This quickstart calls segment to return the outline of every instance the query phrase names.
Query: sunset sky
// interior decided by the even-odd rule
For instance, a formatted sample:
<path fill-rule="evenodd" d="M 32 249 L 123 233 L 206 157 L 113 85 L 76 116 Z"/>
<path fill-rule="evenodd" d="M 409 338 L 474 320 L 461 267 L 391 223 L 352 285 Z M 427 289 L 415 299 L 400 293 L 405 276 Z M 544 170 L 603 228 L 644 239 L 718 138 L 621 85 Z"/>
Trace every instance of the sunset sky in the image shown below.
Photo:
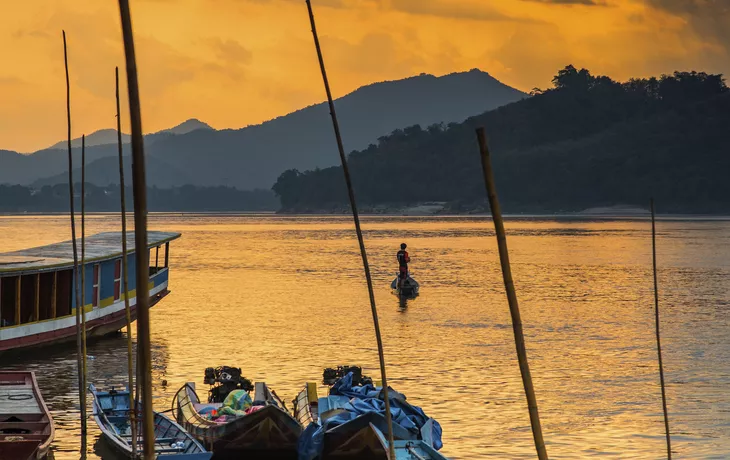
<path fill-rule="evenodd" d="M 427 72 L 437 75 L 479 67 L 509 85 L 528 91 L 534 87 L 547 87 L 558 69 L 570 63 L 618 79 L 690 69 L 730 73 L 730 8 L 726 0 L 313 0 L 318 27 L 335 97 L 343 95 L 364 84 Z M 304 0 L 131 0 L 137 47 L 145 133 L 165 129 L 195 116 L 217 128 L 235 128 L 257 123 L 323 100 L 324 96 Z M 5 3 L 0 20 L 0 44 L 4 62 L 0 69 L 0 148 L 28 152 L 43 148 L 65 138 L 65 87 L 61 30 L 66 29 L 69 49 L 74 136 L 115 126 L 114 67 L 118 65 L 125 79 L 117 1 L 111 0 L 28 0 Z M 124 103 L 122 120 L 129 120 Z"/>

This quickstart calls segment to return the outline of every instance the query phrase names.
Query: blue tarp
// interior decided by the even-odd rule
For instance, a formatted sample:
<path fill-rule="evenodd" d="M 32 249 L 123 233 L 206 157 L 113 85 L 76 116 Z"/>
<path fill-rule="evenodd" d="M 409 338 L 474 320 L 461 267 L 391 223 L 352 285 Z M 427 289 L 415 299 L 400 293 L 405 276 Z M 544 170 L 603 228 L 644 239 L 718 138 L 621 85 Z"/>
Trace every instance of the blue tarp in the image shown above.
<path fill-rule="evenodd" d="M 376 387 L 371 384 L 361 386 L 353 384 L 353 374 L 349 373 L 336 382 L 330 390 L 329 400 L 335 405 L 346 410 L 327 419 L 323 426 L 318 423 L 312 423 L 303 431 L 298 444 L 299 460 L 312 460 L 319 456 L 322 450 L 325 432 L 365 414 L 376 413 L 385 416 L 385 402 L 381 395 L 382 387 Z M 413 406 L 406 402 L 405 396 L 389 387 L 390 410 L 393 423 L 408 431 L 415 439 L 419 439 L 421 429 L 429 419 L 420 407 Z M 442 430 L 437 421 L 433 420 L 432 439 L 434 448 L 438 450 L 443 445 L 441 440 Z"/>

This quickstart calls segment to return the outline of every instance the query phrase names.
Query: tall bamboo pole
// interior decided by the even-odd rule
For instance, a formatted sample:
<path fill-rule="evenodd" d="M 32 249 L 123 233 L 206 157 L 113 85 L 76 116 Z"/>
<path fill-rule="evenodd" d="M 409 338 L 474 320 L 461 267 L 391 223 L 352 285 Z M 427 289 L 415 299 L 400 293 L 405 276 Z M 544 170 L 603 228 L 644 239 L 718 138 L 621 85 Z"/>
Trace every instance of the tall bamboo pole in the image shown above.
<path fill-rule="evenodd" d="M 77 346 L 77 365 L 79 389 L 79 397 L 81 421 L 81 443 L 80 452 L 82 460 L 86 458 L 87 433 L 86 414 L 86 390 L 83 384 L 83 357 L 81 326 L 81 312 L 80 308 L 81 300 L 79 289 L 79 268 L 75 226 L 74 209 L 73 165 L 72 154 L 71 131 L 70 96 L 70 87 L 67 52 L 67 48 L 65 31 L 62 31 L 64 48 L 64 58 L 66 82 L 67 122 L 67 133 L 69 173 L 70 211 L 72 242 L 74 265 L 74 280 L 76 312 Z"/>
<path fill-rule="evenodd" d="M 543 438 L 538 410 L 538 406 L 531 377 L 525 344 L 519 307 L 514 284 L 512 277 L 505 231 L 500 205 L 498 200 L 489 151 L 486 140 L 484 128 L 478 128 L 476 132 L 478 140 L 486 189 L 496 232 L 501 265 L 511 316 L 520 371 L 527 400 L 532 431 L 539 460 L 547 460 L 548 456 Z"/>
<path fill-rule="evenodd" d="M 86 282 L 85 275 L 86 271 L 85 260 L 85 135 L 82 134 L 81 174 L 81 301 L 82 307 L 81 312 L 82 346 L 82 366 L 83 388 L 87 388 L 87 351 L 86 330 L 85 299 Z M 93 277 L 92 282 L 93 285 Z M 93 298 L 92 303 L 93 306 Z"/>
<path fill-rule="evenodd" d="M 387 381 L 384 353 L 372 281 L 358 212 L 352 183 L 335 109 L 316 28 L 314 16 L 310 0 L 306 0 L 314 42 L 318 57 L 328 102 L 340 158 L 346 183 L 356 231 L 365 273 L 378 350 L 379 357 L 387 424 L 390 459 L 395 460 L 394 440 Z"/>
<path fill-rule="evenodd" d="M 122 273 L 127 332 L 128 372 L 128 384 L 131 413 L 130 420 L 132 439 L 131 443 L 133 456 L 137 455 L 136 454 L 137 432 L 135 398 L 134 400 L 134 376 L 133 351 L 131 329 L 131 314 L 128 295 L 128 268 L 127 245 L 126 212 L 125 191 L 123 163 L 123 152 L 120 109 L 119 82 L 119 75 L 118 66 L 115 69 L 116 93 L 116 110 L 120 183 L 121 197 L 122 256 Z"/>
<path fill-rule="evenodd" d="M 662 352 L 660 338 L 660 327 L 659 306 L 658 289 L 657 270 L 656 247 L 656 238 L 655 215 L 654 201 L 652 197 L 650 202 L 652 225 L 652 250 L 653 272 L 654 289 L 655 311 L 655 322 L 657 349 L 661 388 L 662 401 L 667 449 L 667 458 L 671 460 L 672 456 L 667 404 L 666 399 L 664 371 L 663 370 Z"/>
<path fill-rule="evenodd" d="M 155 443 L 152 407 L 150 322 L 149 313 L 149 255 L 147 245 L 147 207 L 145 163 L 139 90 L 131 15 L 128 0 L 119 0 L 125 56 L 131 128 L 133 188 L 135 215 L 136 291 L 137 313 L 137 326 L 139 383 L 141 391 L 143 450 L 144 458 L 154 458 L 155 453 L 154 448 Z"/>

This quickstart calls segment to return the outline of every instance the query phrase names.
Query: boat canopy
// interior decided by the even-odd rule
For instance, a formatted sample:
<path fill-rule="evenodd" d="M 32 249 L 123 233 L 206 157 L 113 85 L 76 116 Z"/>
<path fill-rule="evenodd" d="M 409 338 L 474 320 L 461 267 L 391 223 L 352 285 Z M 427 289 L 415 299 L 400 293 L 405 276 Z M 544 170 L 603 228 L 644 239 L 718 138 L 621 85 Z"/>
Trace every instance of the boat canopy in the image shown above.
<path fill-rule="evenodd" d="M 15 275 L 30 272 L 50 271 L 73 267 L 73 249 L 72 240 L 49 245 L 0 254 L 0 276 L 11 274 Z M 117 258 L 122 255 L 122 232 L 105 232 L 85 237 L 85 263 L 96 262 Z M 180 237 L 180 233 L 170 232 L 148 231 L 148 248 L 156 247 Z M 134 232 L 127 232 L 127 243 L 128 253 L 134 253 Z M 79 255 L 81 246 L 80 239 L 77 239 Z"/>

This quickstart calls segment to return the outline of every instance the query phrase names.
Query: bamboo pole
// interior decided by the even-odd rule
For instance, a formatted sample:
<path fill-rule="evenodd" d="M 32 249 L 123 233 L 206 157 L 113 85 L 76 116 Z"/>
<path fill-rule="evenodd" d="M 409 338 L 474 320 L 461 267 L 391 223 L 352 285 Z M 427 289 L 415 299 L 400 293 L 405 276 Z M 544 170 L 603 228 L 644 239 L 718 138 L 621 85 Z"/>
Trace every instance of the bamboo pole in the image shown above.
<path fill-rule="evenodd" d="M 547 460 L 548 456 L 543 438 L 536 398 L 531 377 L 523 333 L 522 324 L 516 292 L 512 277 L 504 225 L 500 205 L 498 199 L 494 180 L 490 154 L 488 148 L 484 129 L 479 127 L 476 131 L 479 145 L 485 184 L 495 228 L 501 265 L 511 316 L 520 371 L 527 400 L 532 431 L 539 460 Z"/>
<path fill-rule="evenodd" d="M 356 231 L 365 273 L 378 350 L 388 433 L 389 453 L 389 459 L 395 460 L 395 453 L 394 440 L 385 362 L 384 353 L 371 275 L 370 271 L 352 183 L 347 160 L 345 154 L 337 117 L 327 76 L 323 56 L 318 37 L 311 1 L 306 0 L 314 42 L 322 75 L 340 158 L 346 183 Z"/>
<path fill-rule="evenodd" d="M 154 448 L 155 443 L 152 407 L 150 325 L 149 310 L 149 254 L 147 246 L 147 205 L 145 163 L 139 91 L 131 15 L 128 0 L 119 0 L 125 56 L 131 127 L 133 190 L 134 192 L 135 224 L 136 282 L 138 359 L 139 383 L 142 395 L 142 421 L 143 451 L 144 458 L 154 458 L 155 453 Z"/>
<path fill-rule="evenodd" d="M 81 311 L 82 347 L 82 352 L 83 388 L 87 389 L 87 351 L 86 328 L 85 299 L 86 281 L 85 276 L 86 272 L 85 255 L 85 135 L 82 134 L 81 165 L 81 301 L 82 307 Z"/>
<path fill-rule="evenodd" d="M 118 67 L 115 68 L 116 91 L 116 110 L 120 183 L 121 197 L 122 256 L 122 272 L 126 321 L 127 332 L 128 372 L 128 381 L 130 405 L 130 422 L 132 438 L 131 442 L 133 457 L 136 456 L 137 431 L 136 416 L 136 405 L 135 405 L 133 352 L 131 326 L 131 314 L 128 293 L 128 268 L 127 245 L 126 212 L 125 192 L 123 162 L 123 153 L 120 108 L 119 83 L 119 74 Z"/>
<path fill-rule="evenodd" d="M 660 327 L 659 306 L 658 289 L 657 270 L 656 247 L 656 238 L 655 215 L 654 201 L 652 197 L 650 202 L 652 225 L 652 250 L 653 272 L 654 289 L 655 311 L 655 323 L 658 359 L 660 377 L 662 401 L 667 449 L 667 458 L 671 460 L 672 456 L 671 447 L 671 442 L 666 397 L 661 345 L 660 338 Z"/>
<path fill-rule="evenodd" d="M 86 414 L 86 390 L 83 386 L 82 361 L 81 320 L 80 309 L 81 299 L 79 289 L 79 270 L 74 211 L 73 163 L 72 156 L 71 133 L 70 94 L 70 86 L 68 64 L 66 38 L 65 31 L 63 31 L 64 58 L 66 82 L 67 104 L 67 135 L 69 171 L 70 212 L 74 269 L 74 281 L 76 312 L 77 344 L 77 365 L 79 388 L 79 395 L 81 422 L 81 448 L 80 448 L 81 460 L 86 458 L 87 433 Z"/>

